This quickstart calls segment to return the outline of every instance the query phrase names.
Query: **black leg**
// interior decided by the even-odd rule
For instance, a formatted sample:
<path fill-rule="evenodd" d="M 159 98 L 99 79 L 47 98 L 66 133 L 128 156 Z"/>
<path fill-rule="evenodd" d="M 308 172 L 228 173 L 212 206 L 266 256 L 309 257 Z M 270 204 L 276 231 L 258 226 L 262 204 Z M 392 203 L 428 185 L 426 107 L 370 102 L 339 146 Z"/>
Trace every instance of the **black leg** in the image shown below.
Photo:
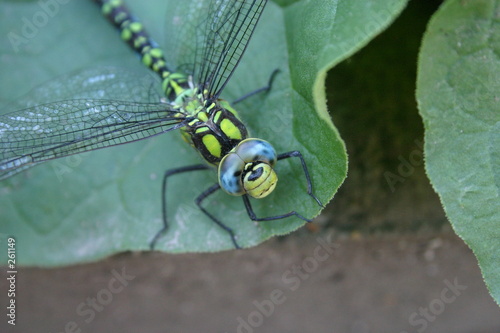
<path fill-rule="evenodd" d="M 163 226 L 156 234 L 150 243 L 150 249 L 154 250 L 156 243 L 163 233 L 167 231 L 168 227 L 167 216 L 167 202 L 166 204 L 167 181 L 168 177 L 177 174 L 194 171 L 206 170 L 210 169 L 210 166 L 203 164 L 198 164 L 200 165 L 195 165 L 178 168 L 172 169 L 166 171 L 163 177 L 162 188 L 162 197 L 161 195 L 162 203 L 162 210 Z"/>
<path fill-rule="evenodd" d="M 150 243 L 150 249 L 153 250 L 158 240 L 168 228 L 166 200 L 167 184 L 168 177 L 177 174 L 186 172 L 206 170 L 210 169 L 210 166 L 202 164 L 167 170 L 164 175 L 162 185 L 162 205 L 163 227 L 159 230 Z M 237 249 L 241 248 L 237 242 L 236 237 L 233 230 L 219 220 L 205 209 L 202 205 L 202 203 L 206 198 L 220 189 L 220 185 L 217 183 L 212 186 L 199 195 L 195 200 L 195 202 L 202 212 L 210 218 L 216 224 L 229 234 L 234 245 Z M 261 218 L 258 218 L 255 214 L 247 195 L 243 195 L 243 199 L 247 213 L 251 220 L 256 221 L 268 221 L 286 218 L 291 216 L 295 216 L 307 222 L 312 221 L 294 211 L 289 212 L 285 214 Z M 313 188 L 307 166 L 303 157 L 299 151 L 290 151 L 292 152 L 283 153 L 278 155 L 278 160 L 294 157 L 298 157 L 300 158 L 303 170 L 307 183 L 307 192 L 322 208 L 323 206 L 321 202 L 313 193 Z"/>
<path fill-rule="evenodd" d="M 304 174 L 306 178 L 307 184 L 307 191 L 310 196 L 317 202 L 319 206 L 324 208 L 324 207 L 321 202 L 313 193 L 313 188 L 309 173 L 307 167 L 306 163 L 302 155 L 299 151 L 291 151 L 289 152 L 283 153 L 278 155 L 278 160 L 280 160 L 293 157 L 298 157 L 300 158 Z"/>
<path fill-rule="evenodd" d="M 220 185 L 217 183 L 212 186 L 199 195 L 196 199 L 195 202 L 202 212 L 205 214 L 214 222 L 225 231 L 229 234 L 233 243 L 235 247 L 235 248 L 239 249 L 241 248 L 237 242 L 236 239 L 235 235 L 232 229 L 220 221 L 214 216 L 210 213 L 201 205 L 204 199 L 215 192 L 220 189 Z"/>
<path fill-rule="evenodd" d="M 244 95 L 233 101 L 231 104 L 234 105 L 246 99 L 259 93 L 264 91 L 266 92 L 270 90 L 274 81 L 275 77 L 279 71 L 279 69 L 275 69 L 272 73 L 266 86 L 262 87 Z"/>
<path fill-rule="evenodd" d="M 247 212 L 247 213 L 251 220 L 256 221 L 268 221 L 281 219 L 292 216 L 295 216 L 307 222 L 311 222 L 311 220 L 306 218 L 294 211 L 289 212 L 285 214 L 280 215 L 261 218 L 256 217 L 248 197 L 246 194 L 242 196 Z"/>

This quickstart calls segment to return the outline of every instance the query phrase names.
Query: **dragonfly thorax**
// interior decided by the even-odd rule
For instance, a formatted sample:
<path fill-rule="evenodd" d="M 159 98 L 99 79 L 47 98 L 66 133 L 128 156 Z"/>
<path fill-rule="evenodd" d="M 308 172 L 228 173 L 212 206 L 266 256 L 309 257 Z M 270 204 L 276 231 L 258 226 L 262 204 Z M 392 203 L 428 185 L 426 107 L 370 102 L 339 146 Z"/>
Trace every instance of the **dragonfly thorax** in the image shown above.
<path fill-rule="evenodd" d="M 210 105 L 197 107 L 191 106 L 187 112 L 192 115 L 191 119 L 182 130 L 183 138 L 197 150 L 208 163 L 218 165 L 222 159 L 227 154 L 243 140 L 247 138 L 248 134 L 247 129 L 237 116 L 235 111 L 229 105 L 226 101 L 218 100 L 215 102 L 210 102 Z"/>
<path fill-rule="evenodd" d="M 274 189 L 278 180 L 277 175 L 273 168 L 277 160 L 276 152 L 270 143 L 260 139 L 250 138 L 242 141 L 221 160 L 218 171 L 219 183 L 222 189 L 229 194 L 237 196 L 247 194 L 255 198 L 262 198 L 270 194 Z"/>

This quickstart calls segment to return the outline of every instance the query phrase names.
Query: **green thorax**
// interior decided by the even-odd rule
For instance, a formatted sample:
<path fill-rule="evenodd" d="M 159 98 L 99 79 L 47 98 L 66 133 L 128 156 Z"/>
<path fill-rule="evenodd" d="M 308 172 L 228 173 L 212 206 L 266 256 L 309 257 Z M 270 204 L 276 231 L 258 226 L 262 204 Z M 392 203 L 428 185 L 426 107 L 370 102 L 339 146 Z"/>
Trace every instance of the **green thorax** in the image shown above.
<path fill-rule="evenodd" d="M 177 98 L 171 103 L 180 110 L 179 115 L 183 117 L 189 116 L 193 118 L 181 130 L 183 138 L 197 150 L 207 162 L 217 165 L 221 160 L 228 153 L 243 140 L 247 138 L 248 134 L 246 128 L 239 118 L 236 111 L 227 101 L 220 99 L 213 101 L 204 97 L 204 93 L 196 93 L 196 88 L 191 88 L 187 89 L 179 89 Z"/>

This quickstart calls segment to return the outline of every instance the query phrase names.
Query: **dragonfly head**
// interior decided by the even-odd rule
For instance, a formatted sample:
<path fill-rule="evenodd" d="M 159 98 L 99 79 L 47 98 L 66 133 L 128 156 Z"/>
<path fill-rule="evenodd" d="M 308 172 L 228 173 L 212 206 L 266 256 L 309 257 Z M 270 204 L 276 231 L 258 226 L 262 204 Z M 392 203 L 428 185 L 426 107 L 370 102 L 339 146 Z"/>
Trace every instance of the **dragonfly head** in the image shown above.
<path fill-rule="evenodd" d="M 222 189 L 229 194 L 239 196 L 247 194 L 255 198 L 262 198 L 270 194 L 274 189 L 278 179 L 276 173 L 273 168 L 277 160 L 277 154 L 271 144 L 264 140 L 252 138 L 249 138 L 242 141 L 221 160 L 218 171 L 219 183 Z"/>

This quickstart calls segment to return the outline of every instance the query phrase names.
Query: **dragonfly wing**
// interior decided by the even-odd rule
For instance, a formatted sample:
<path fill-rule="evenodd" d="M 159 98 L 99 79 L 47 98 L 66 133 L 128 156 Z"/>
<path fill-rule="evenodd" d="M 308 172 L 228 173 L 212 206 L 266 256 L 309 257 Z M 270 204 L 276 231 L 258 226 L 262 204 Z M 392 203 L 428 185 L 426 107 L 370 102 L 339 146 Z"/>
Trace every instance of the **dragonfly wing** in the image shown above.
<path fill-rule="evenodd" d="M 176 69 L 193 75 L 195 82 L 199 83 L 202 89 L 207 89 L 210 96 L 218 97 L 241 59 L 259 18 L 267 1 L 261 0 L 192 0 L 194 1 L 172 2 L 167 11 L 166 42 L 167 58 L 177 65 Z"/>
<path fill-rule="evenodd" d="M 171 109 L 168 104 L 152 103 L 143 103 L 109 100 L 81 99 L 74 99 L 35 106 L 22 110 L 0 116 L 0 179 L 6 178 L 36 163 L 102 148 L 118 145 L 140 140 L 182 127 L 187 119 L 177 110 Z"/>
<path fill-rule="evenodd" d="M 7 178 L 32 166 L 39 162 L 95 149 L 138 140 L 164 131 L 173 129 L 183 119 L 176 110 L 169 110 L 168 105 L 160 103 L 162 96 L 159 80 L 146 72 L 108 66 L 81 70 L 61 76 L 47 82 L 31 91 L 28 95 L 1 109 L 8 110 L 22 110 L 0 116 L 0 179 Z M 108 127 L 92 128 L 93 123 L 99 122 L 99 117 L 108 121 Z M 111 132 L 111 126 L 115 126 L 115 132 Z M 146 122 L 146 115 L 152 119 Z M 134 130 L 137 134 L 133 138 Z M 123 121 L 128 118 L 130 122 Z"/>
<path fill-rule="evenodd" d="M 140 102 L 159 103 L 163 95 L 160 88 L 162 83 L 147 70 L 135 71 L 124 68 L 108 66 L 81 70 L 69 73 L 50 80 L 37 87 L 21 98 L 18 98 L 18 102 L 1 108 L 7 110 L 18 110 L 55 101 L 59 101 L 73 99 L 107 99 Z"/>

